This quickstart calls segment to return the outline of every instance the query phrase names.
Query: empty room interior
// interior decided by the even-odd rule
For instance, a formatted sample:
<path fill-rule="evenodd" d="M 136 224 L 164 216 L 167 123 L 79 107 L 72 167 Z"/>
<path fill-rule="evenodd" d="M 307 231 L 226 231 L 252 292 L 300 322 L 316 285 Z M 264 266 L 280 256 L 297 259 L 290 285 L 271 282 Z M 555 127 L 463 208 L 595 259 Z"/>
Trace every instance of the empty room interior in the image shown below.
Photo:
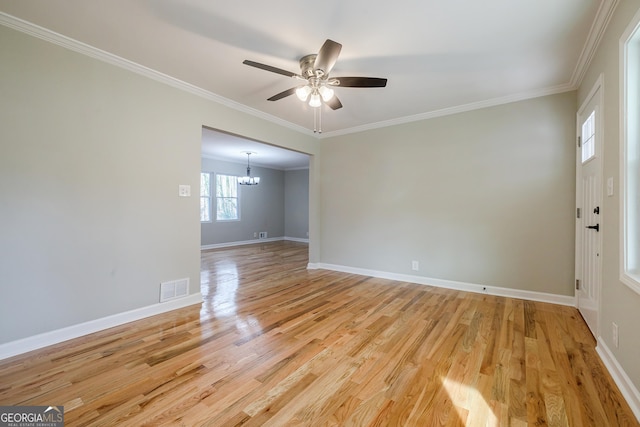
<path fill-rule="evenodd" d="M 245 2 L 176 1 L 0 0 L 0 426 L 27 419 L 26 412 L 62 418 L 66 426 L 532 426 L 639 426 L 640 417 L 640 0 L 406 1 Z"/>

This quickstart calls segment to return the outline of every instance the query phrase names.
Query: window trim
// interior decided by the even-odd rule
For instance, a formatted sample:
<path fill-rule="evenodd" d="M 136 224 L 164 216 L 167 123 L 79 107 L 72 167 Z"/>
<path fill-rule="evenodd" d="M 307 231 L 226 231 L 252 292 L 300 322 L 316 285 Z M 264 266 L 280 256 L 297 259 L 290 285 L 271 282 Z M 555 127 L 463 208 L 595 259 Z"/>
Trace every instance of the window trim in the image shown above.
<path fill-rule="evenodd" d="M 211 193 L 212 182 L 211 178 L 213 174 L 212 172 L 201 171 L 200 176 L 201 174 L 201 185 L 202 183 L 202 175 L 205 174 L 209 175 L 209 196 L 202 196 L 202 188 L 200 188 L 200 208 L 202 214 L 202 198 L 208 198 L 209 200 L 208 208 L 208 212 L 209 220 L 202 220 L 202 215 L 200 218 L 200 222 L 205 224 L 213 222 L 212 218 L 213 202 L 212 191 Z"/>
<path fill-rule="evenodd" d="M 634 244 L 633 253 L 640 253 L 640 236 L 636 242 L 629 242 L 630 215 L 634 215 L 633 227 L 640 228 L 640 211 L 629 214 L 628 202 L 630 195 L 628 156 L 631 144 L 636 144 L 635 150 L 640 151 L 640 119 L 631 124 L 627 119 L 632 114 L 636 116 L 640 114 L 640 85 L 637 78 L 629 79 L 631 73 L 640 74 L 640 11 L 638 11 L 630 22 L 620 39 L 619 46 L 620 100 L 620 174 L 619 178 L 620 186 L 620 251 L 619 280 L 640 295 L 640 266 L 631 269 L 628 265 L 630 244 Z M 640 197 L 640 186 L 636 186 L 633 196 Z M 630 90 L 634 90 L 637 98 L 632 100 L 628 95 Z M 640 169 L 640 164 L 635 166 Z"/>
<path fill-rule="evenodd" d="M 215 212 L 216 216 L 215 221 L 223 223 L 236 222 L 241 221 L 240 196 L 240 191 L 238 181 L 238 176 L 236 175 L 221 173 L 215 173 L 215 196 L 211 196 L 215 198 Z M 218 197 L 217 192 L 217 176 L 227 176 L 232 177 L 236 179 L 236 214 L 236 218 L 232 219 L 218 219 L 217 213 L 218 201 L 219 198 L 231 198 L 229 197 Z M 213 221 L 213 214 L 212 219 Z"/>

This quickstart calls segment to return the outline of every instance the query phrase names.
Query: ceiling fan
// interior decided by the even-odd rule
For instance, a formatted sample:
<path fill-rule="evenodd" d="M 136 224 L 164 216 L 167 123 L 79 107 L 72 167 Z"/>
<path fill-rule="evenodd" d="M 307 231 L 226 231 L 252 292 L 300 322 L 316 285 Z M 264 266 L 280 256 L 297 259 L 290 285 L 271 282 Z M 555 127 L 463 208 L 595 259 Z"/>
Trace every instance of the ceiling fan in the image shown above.
<path fill-rule="evenodd" d="M 310 54 L 303 57 L 299 61 L 301 70 L 299 74 L 268 65 L 248 60 L 243 61 L 244 64 L 300 80 L 303 84 L 286 90 L 267 99 L 271 101 L 276 101 L 291 95 L 295 93 L 300 100 L 304 102 L 308 100 L 311 107 L 320 107 L 323 102 L 334 110 L 342 108 L 342 104 L 334 93 L 333 87 L 369 88 L 376 87 L 386 87 L 387 78 L 361 77 L 328 77 L 338 58 L 342 47 L 340 43 L 327 39 L 317 54 Z"/>

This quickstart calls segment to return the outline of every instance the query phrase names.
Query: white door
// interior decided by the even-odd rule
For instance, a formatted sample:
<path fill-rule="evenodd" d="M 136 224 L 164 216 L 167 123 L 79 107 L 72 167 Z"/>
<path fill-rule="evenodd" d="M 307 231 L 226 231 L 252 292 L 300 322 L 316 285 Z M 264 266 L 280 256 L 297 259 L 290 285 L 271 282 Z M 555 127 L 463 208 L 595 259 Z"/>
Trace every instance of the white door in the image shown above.
<path fill-rule="evenodd" d="M 577 156 L 577 181 L 576 258 L 576 295 L 578 308 L 594 337 L 598 338 L 598 324 L 601 278 L 602 190 L 602 134 L 600 112 L 600 87 L 598 83 L 592 93 L 578 113 L 578 134 L 579 140 Z"/>

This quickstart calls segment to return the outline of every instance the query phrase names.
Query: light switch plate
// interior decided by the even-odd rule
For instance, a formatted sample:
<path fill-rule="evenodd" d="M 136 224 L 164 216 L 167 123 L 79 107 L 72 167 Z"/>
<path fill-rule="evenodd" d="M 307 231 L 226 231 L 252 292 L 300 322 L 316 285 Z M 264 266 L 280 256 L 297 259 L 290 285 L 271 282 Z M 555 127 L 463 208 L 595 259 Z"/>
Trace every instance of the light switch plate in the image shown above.
<path fill-rule="evenodd" d="M 190 185 L 179 185 L 179 196 L 182 197 L 190 197 Z"/>

